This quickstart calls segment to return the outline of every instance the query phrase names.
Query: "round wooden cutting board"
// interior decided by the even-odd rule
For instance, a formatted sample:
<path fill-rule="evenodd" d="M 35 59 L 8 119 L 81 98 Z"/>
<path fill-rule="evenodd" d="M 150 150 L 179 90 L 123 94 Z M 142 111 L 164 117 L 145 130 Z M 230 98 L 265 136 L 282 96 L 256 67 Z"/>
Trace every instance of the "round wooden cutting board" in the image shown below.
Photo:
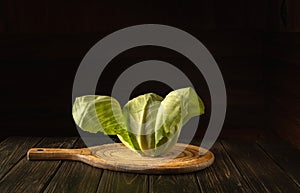
<path fill-rule="evenodd" d="M 42 148 L 33 148 L 29 150 L 27 156 L 28 160 L 73 160 L 80 161 L 95 167 L 117 171 L 150 174 L 175 174 L 192 172 L 204 169 L 212 164 L 214 160 L 214 156 L 213 153 L 197 146 L 177 143 L 175 147 L 168 153 L 162 156 L 156 157 L 144 157 L 136 153 L 119 143 L 114 143 L 112 144 L 107 144 L 88 148 L 74 149 L 64 149 Z"/>

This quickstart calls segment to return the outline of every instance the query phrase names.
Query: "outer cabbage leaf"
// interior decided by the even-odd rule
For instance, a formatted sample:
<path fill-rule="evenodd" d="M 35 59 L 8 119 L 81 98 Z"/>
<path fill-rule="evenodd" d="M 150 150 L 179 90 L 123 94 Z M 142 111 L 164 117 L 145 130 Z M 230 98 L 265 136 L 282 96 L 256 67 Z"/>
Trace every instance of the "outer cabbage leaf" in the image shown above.
<path fill-rule="evenodd" d="M 187 88 L 180 89 L 170 92 L 161 103 L 161 104 L 158 110 L 155 127 L 155 146 L 157 149 L 156 153 L 157 155 L 165 153 L 175 145 L 179 136 L 181 129 L 192 117 L 200 115 L 204 113 L 204 105 L 202 101 L 195 91 L 189 87 Z"/>
<path fill-rule="evenodd" d="M 72 113 L 75 123 L 83 130 L 92 133 L 102 132 L 107 135 L 118 135 L 122 137 L 125 141 L 127 147 L 134 150 L 135 147 L 128 133 L 126 126 L 124 117 L 120 106 L 117 100 L 111 97 L 107 96 L 102 96 L 89 95 L 76 98 L 73 106 Z"/>

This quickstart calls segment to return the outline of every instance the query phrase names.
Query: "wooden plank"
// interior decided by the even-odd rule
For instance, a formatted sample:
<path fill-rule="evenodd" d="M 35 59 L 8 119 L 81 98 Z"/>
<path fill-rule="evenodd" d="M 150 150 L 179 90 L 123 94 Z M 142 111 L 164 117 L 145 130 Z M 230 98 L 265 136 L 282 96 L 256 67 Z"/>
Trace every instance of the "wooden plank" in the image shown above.
<path fill-rule="evenodd" d="M 203 192 L 213 192 L 217 193 L 230 192 L 252 192 L 245 180 L 242 177 L 240 173 L 220 143 L 216 142 L 211 150 L 214 154 L 216 159 L 214 163 L 211 167 L 207 168 L 203 171 L 197 172 L 196 176 Z"/>
<path fill-rule="evenodd" d="M 96 192 L 100 178 L 102 173 L 102 169 L 94 168 L 86 164 L 78 162 L 66 161 L 68 162 L 63 162 L 61 166 L 49 184 L 44 192 L 50 193 L 57 192 Z M 75 144 L 74 148 L 79 148 L 86 147 L 83 141 L 80 138 Z"/>
<path fill-rule="evenodd" d="M 265 36 L 265 49 L 266 67 L 265 69 L 267 92 L 265 92 L 268 103 L 268 126 L 270 130 L 277 133 L 281 137 L 286 140 L 288 140 L 300 148 L 300 143 L 299 139 L 300 135 L 299 129 L 300 121 L 299 117 L 300 113 L 299 109 L 300 105 L 300 93 L 298 87 L 300 79 L 298 74 L 300 70 L 300 57 L 299 53 L 300 45 L 300 36 L 296 33 L 272 33 Z"/>
<path fill-rule="evenodd" d="M 8 138 L 4 136 L 0 136 L 0 142 L 4 141 L 4 140 Z"/>
<path fill-rule="evenodd" d="M 287 116 L 285 117 L 291 117 L 294 119 L 299 121 L 300 124 L 300 98 L 286 92 L 284 93 L 279 94 L 281 95 L 276 96 L 271 93 L 273 95 L 269 97 L 269 103 L 270 103 L 268 108 L 273 112 L 276 113 L 281 112 Z M 299 95 L 300 97 L 300 92 L 299 91 Z M 274 104 L 276 104 L 275 106 L 274 108 Z"/>
<path fill-rule="evenodd" d="M 277 164 L 273 162 L 273 160 L 266 155 L 262 149 L 258 147 L 256 143 L 250 142 L 240 142 L 222 141 L 223 146 L 237 167 L 240 172 L 242 176 L 246 181 L 254 192 L 298 192 L 300 191 L 299 187 L 295 184 Z"/>
<path fill-rule="evenodd" d="M 278 61 L 283 61 L 293 63 L 298 63 L 299 65 L 300 58 L 299 54 L 300 42 L 300 38 L 299 33 L 270 33 L 272 34 L 267 34 L 267 38 L 265 35 L 264 47 L 265 46 L 264 52 L 266 56 L 270 59 L 275 59 Z"/>
<path fill-rule="evenodd" d="M 36 144 L 42 138 L 34 137 L 10 137 L 0 143 L 0 179 L 20 160 L 23 156 L 24 158 L 28 149 Z"/>
<path fill-rule="evenodd" d="M 299 154 L 300 156 L 300 150 L 295 148 L 291 144 L 284 142 L 272 141 L 274 142 L 258 141 L 259 146 L 272 158 L 274 162 L 278 164 L 293 181 L 300 187 L 300 159 Z"/>
<path fill-rule="evenodd" d="M 149 192 L 154 193 L 191 193 L 189 192 L 196 193 L 200 193 L 201 191 L 195 175 L 195 173 L 187 173 L 189 174 L 173 175 L 153 175 L 149 176 Z"/>
<path fill-rule="evenodd" d="M 45 185 L 47 185 L 49 180 L 51 179 L 61 164 L 61 161 L 28 161 L 25 157 L 17 163 L 0 181 L 0 188 L 1 192 L 39 192 L 44 189 Z M 39 143 L 38 143 L 37 147 L 64 147 L 68 148 L 73 146 L 77 138 L 73 137 L 74 138 L 65 138 L 59 137 L 61 138 L 45 138 Z"/>
<path fill-rule="evenodd" d="M 53 35 L 37 34 L 33 35 L 27 34 L 0 34 L 0 49 L 2 49 L 0 56 L 1 61 L 47 61 L 54 61 L 58 63 L 61 61 L 71 61 L 80 62 L 82 58 L 91 47 L 99 40 L 106 35 L 116 30 L 105 30 L 103 28 L 95 33 L 91 33 L 87 36 L 83 34 L 57 34 Z M 218 31 L 204 31 L 196 28 L 188 30 L 197 38 L 201 41 L 216 58 L 224 57 L 228 57 L 232 58 L 239 57 L 253 58 L 257 58 L 262 51 L 261 34 L 256 32 Z M 156 56 L 162 56 L 167 57 L 164 53 L 148 52 L 143 52 L 143 57 Z M 45 65 L 44 67 L 51 70 L 51 66 Z M 66 64 L 68 67 L 73 68 L 70 64 Z M 62 70 L 65 70 L 69 68 L 63 67 Z M 137 57 L 137 55 L 130 55 L 132 56 Z M 138 48 L 142 50 L 146 48 Z"/>
<path fill-rule="evenodd" d="M 97 192 L 100 193 L 106 192 L 113 193 L 148 193 L 148 179 L 147 175 L 128 173 L 118 172 L 106 170 L 104 170 Z"/>
<path fill-rule="evenodd" d="M 268 118 L 268 128 L 270 128 L 270 132 L 274 132 L 275 133 L 283 139 L 289 141 L 293 144 L 299 148 L 300 148 L 300 140 L 299 142 L 300 134 L 299 128 L 300 124 L 300 121 L 296 115 L 292 112 L 292 108 L 288 109 L 282 107 L 282 104 L 275 103 L 271 103 L 269 107 Z"/>

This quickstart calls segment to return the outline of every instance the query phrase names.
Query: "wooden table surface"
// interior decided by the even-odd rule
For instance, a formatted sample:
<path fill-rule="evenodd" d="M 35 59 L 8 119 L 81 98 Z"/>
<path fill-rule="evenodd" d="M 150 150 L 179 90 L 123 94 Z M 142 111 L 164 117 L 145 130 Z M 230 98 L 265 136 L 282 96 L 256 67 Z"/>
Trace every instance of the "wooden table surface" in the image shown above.
<path fill-rule="evenodd" d="M 26 153 L 29 148 L 34 147 L 77 148 L 84 147 L 82 140 L 76 137 L 67 137 L 69 138 L 55 137 L 40 138 L 38 137 L 10 137 L 0 142 L 0 193 L 15 193 L 56 192 L 60 193 L 64 192 L 101 193 L 112 193 L 116 192 L 123 193 L 181 193 L 185 192 L 189 193 L 214 192 L 272 192 L 283 192 L 292 193 L 300 192 L 300 151 L 285 143 L 249 142 L 226 140 L 219 140 L 211 150 L 215 154 L 216 160 L 212 166 L 204 170 L 198 172 L 178 175 L 147 175 L 117 172 L 95 168 L 85 164 L 73 161 L 28 161 L 26 158 Z"/>

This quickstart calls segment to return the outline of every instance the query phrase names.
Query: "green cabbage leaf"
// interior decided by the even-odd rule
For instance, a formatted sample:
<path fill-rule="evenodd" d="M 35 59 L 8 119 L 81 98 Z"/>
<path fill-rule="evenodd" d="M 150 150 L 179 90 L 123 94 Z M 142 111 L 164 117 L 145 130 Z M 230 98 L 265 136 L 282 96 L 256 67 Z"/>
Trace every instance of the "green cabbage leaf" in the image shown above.
<path fill-rule="evenodd" d="M 204 105 L 201 99 L 191 87 L 171 91 L 165 98 L 153 93 L 141 95 L 131 100 L 121 109 L 120 105 L 117 100 L 112 97 L 106 96 L 101 96 L 89 95 L 76 98 L 73 107 L 72 112 L 75 123 L 83 130 L 92 133 L 102 132 L 107 135 L 117 135 L 120 140 L 125 146 L 138 153 L 144 156 L 159 156 L 169 151 L 176 143 L 180 134 L 181 129 L 192 117 L 200 115 L 204 113 Z"/>

